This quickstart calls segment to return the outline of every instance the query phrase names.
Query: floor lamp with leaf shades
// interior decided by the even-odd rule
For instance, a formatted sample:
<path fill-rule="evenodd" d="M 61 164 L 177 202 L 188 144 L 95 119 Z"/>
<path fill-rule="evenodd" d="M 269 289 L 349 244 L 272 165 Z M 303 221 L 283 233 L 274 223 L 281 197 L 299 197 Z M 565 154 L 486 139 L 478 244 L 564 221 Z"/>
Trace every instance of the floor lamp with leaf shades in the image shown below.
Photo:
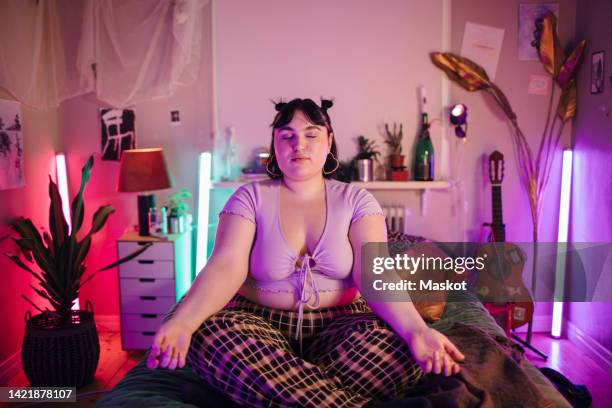
<path fill-rule="evenodd" d="M 155 207 L 155 196 L 152 191 L 170 188 L 174 186 L 174 183 L 168 169 L 162 148 L 148 148 L 146 149 L 135 149 L 123 151 L 120 164 L 119 178 L 117 188 L 118 192 L 138 192 L 138 213 L 139 235 L 144 236 L 150 235 L 148 217 L 149 209 Z"/>

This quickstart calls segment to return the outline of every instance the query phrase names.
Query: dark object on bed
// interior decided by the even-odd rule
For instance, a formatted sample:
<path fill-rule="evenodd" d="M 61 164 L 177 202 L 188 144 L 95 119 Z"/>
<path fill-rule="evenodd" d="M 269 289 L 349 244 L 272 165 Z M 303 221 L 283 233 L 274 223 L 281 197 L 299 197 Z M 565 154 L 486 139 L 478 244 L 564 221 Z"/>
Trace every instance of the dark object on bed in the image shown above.
<path fill-rule="evenodd" d="M 551 368 L 545 367 L 538 368 L 552 383 L 555 387 L 571 404 L 575 408 L 588 408 L 592 406 L 592 396 L 585 385 L 574 385 L 569 379 L 559 372 Z"/>

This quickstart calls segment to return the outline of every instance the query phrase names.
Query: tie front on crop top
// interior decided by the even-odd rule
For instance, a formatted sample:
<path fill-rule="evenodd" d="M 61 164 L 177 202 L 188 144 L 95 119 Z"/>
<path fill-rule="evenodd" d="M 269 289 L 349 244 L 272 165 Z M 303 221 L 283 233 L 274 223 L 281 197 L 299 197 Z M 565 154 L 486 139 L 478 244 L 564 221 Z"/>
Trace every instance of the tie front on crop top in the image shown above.
<path fill-rule="evenodd" d="M 296 335 L 301 340 L 301 330 L 304 305 L 315 310 L 319 305 L 319 291 L 336 291 L 353 286 L 351 275 L 353 263 L 353 252 L 348 236 L 350 224 L 365 216 L 384 213 L 379 204 L 367 190 L 336 180 L 325 179 L 326 216 L 324 229 L 312 252 L 300 256 L 288 243 L 283 234 L 280 224 L 280 192 L 281 180 L 266 180 L 243 185 L 232 195 L 220 213 L 229 213 L 243 217 L 256 224 L 256 236 L 250 253 L 249 274 L 245 283 L 262 291 L 295 293 L 298 305 L 298 317 Z"/>

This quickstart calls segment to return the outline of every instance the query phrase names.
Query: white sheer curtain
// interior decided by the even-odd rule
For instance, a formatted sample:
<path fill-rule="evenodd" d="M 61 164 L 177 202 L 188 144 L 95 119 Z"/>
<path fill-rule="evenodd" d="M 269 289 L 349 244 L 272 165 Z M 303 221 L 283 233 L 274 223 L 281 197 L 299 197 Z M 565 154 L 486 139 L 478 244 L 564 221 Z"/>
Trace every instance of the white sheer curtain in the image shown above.
<path fill-rule="evenodd" d="M 78 41 L 74 41 L 74 35 L 80 31 L 80 12 L 83 8 L 81 1 L 69 0 L 2 0 L 0 4 L 0 13 L 2 20 L 0 27 L 0 86 L 4 88 L 23 104 L 42 109 L 58 106 L 61 101 L 93 90 L 93 80 L 80 76 L 76 68 L 75 58 Z"/>
<path fill-rule="evenodd" d="M 92 75 L 91 67 L 95 62 L 96 68 L 95 90 L 98 98 L 116 107 L 123 107 L 140 102 L 168 96 L 180 85 L 190 85 L 197 79 L 202 59 L 201 55 L 204 26 L 202 8 L 208 0 L 178 0 L 136 1 L 114 0 L 101 1 L 87 0 L 83 16 L 83 30 L 77 63 L 79 71 L 85 76 Z"/>
<path fill-rule="evenodd" d="M 55 107 L 68 98 L 94 91 L 99 99 L 117 107 L 126 107 L 139 102 L 170 96 L 177 86 L 194 84 L 201 69 L 205 24 L 202 9 L 209 0 L 149 0 L 145 1 L 123 0 L 1 0 L 0 7 L 3 22 L 0 26 L 0 84 L 20 102 L 38 108 Z"/>

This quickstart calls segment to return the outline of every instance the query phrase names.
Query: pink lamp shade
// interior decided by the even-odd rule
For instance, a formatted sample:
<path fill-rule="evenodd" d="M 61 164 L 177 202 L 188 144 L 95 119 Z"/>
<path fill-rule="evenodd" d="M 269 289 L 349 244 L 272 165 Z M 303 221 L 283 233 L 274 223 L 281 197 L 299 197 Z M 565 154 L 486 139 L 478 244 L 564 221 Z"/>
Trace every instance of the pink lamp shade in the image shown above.
<path fill-rule="evenodd" d="M 146 149 L 135 149 L 123 151 L 120 164 L 120 170 L 117 188 L 118 192 L 141 192 L 159 190 L 173 187 L 173 181 L 168 170 L 162 148 L 148 148 Z"/>

